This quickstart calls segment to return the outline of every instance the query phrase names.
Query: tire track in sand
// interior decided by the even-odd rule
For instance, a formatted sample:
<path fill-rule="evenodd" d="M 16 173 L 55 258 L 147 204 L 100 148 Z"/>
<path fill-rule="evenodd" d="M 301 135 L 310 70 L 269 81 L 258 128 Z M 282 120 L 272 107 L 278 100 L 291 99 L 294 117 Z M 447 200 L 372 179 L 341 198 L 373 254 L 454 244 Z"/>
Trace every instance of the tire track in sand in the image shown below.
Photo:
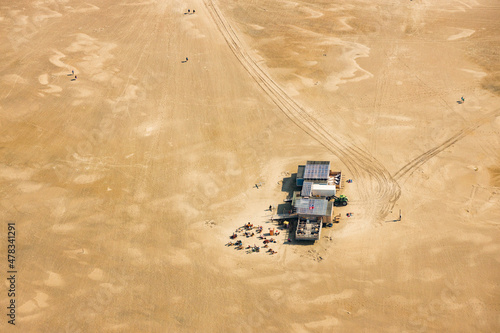
<path fill-rule="evenodd" d="M 488 113 L 484 116 L 475 121 L 474 123 L 468 126 L 459 131 L 455 134 L 439 145 L 425 152 L 409 162 L 394 174 L 394 179 L 398 181 L 400 180 L 404 180 L 404 177 L 408 178 L 417 168 L 424 164 L 430 159 L 443 151 L 455 143 L 471 133 L 478 128 L 487 122 L 492 120 L 496 117 L 500 115 L 500 108 Z"/>
<path fill-rule="evenodd" d="M 288 119 L 335 155 L 342 161 L 357 180 L 356 184 L 358 188 L 363 203 L 367 208 L 366 215 L 381 218 L 385 216 L 401 195 L 400 187 L 384 166 L 367 152 L 341 136 L 332 134 L 319 122 L 297 103 L 261 68 L 257 64 L 246 51 L 244 46 L 231 26 L 226 20 L 218 8 L 212 0 L 206 0 L 204 3 L 231 50 L 251 77 L 255 80 Z"/>

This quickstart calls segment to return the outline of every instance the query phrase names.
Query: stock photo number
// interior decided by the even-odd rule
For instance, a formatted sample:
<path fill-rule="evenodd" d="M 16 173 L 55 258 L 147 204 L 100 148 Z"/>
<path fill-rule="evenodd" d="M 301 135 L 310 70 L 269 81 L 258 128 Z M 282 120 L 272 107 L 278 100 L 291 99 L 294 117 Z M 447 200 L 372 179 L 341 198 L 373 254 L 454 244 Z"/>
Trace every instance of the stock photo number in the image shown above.
<path fill-rule="evenodd" d="M 8 267 L 7 271 L 8 291 L 8 302 L 7 311 L 8 323 L 15 326 L 16 312 L 16 276 L 17 272 L 16 259 L 16 227 L 15 222 L 8 222 L 7 244 L 7 255 Z"/>

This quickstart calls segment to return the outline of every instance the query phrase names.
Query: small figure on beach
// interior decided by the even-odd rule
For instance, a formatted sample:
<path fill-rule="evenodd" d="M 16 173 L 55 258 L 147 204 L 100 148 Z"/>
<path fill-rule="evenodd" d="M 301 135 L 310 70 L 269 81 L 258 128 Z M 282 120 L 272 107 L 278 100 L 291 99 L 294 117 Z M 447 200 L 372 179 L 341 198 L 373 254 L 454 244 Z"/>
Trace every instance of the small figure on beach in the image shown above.
<path fill-rule="evenodd" d="M 74 70 L 72 70 L 72 75 L 74 75 Z"/>
<path fill-rule="evenodd" d="M 186 63 L 188 61 L 188 57 L 186 57 Z"/>
<path fill-rule="evenodd" d="M 188 9 L 188 13 L 190 13 L 190 9 Z"/>
<path fill-rule="evenodd" d="M 269 211 L 272 211 L 272 205 L 269 206 Z"/>
<path fill-rule="evenodd" d="M 77 75 L 75 75 L 75 81 L 77 79 Z"/>
<path fill-rule="evenodd" d="M 195 11 L 193 8 L 193 13 L 194 15 Z"/>
<path fill-rule="evenodd" d="M 465 101 L 464 97 L 462 95 L 461 100 L 463 104 Z"/>

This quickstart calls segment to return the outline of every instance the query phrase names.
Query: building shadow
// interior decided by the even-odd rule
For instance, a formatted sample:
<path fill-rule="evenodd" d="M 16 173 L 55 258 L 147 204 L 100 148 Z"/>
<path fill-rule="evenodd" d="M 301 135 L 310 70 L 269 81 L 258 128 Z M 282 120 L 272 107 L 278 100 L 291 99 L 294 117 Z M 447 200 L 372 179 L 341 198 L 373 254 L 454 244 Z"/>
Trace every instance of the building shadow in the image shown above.
<path fill-rule="evenodd" d="M 294 208 L 292 202 L 293 195 L 295 191 L 300 191 L 300 187 L 296 185 L 297 173 L 294 173 L 289 176 L 282 179 L 281 184 L 281 192 L 287 193 L 286 198 L 283 203 L 277 205 L 276 214 L 291 214 L 294 212 Z M 276 221 L 281 228 L 281 230 L 285 233 L 286 241 L 283 243 L 286 245 L 292 245 L 301 244 L 301 242 L 295 240 L 296 218 L 291 218 L 289 219 Z M 284 221 L 288 221 L 288 226 L 286 227 L 283 225 Z M 309 245 L 315 242 L 305 242 L 304 246 L 305 245 Z M 290 241 L 289 243 L 288 238 Z"/>
<path fill-rule="evenodd" d="M 282 183 L 281 191 L 287 193 L 287 199 L 291 199 L 294 191 L 298 191 L 300 189 L 297 185 L 296 183 L 297 175 L 295 172 L 294 174 L 292 174 L 288 177 L 283 178 Z"/>
<path fill-rule="evenodd" d="M 300 189 L 296 184 L 296 180 L 297 174 L 295 173 L 289 176 L 282 179 L 281 184 L 281 192 L 287 193 L 287 196 L 283 203 L 277 205 L 277 214 L 289 214 L 292 212 L 293 208 L 291 200 L 292 200 L 294 191 L 298 191 Z"/>

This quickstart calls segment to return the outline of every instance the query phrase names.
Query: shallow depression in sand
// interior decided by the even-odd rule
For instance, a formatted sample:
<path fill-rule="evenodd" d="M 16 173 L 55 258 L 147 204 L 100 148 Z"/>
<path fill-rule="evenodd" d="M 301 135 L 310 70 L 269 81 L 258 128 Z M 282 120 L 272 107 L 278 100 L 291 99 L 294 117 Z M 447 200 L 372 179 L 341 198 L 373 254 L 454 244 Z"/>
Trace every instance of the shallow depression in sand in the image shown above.
<path fill-rule="evenodd" d="M 45 281 L 44 279 L 44 284 L 50 287 L 59 287 L 64 285 L 64 280 L 63 280 L 61 275 L 54 272 L 48 271 L 47 270 L 48 277 Z"/>
<path fill-rule="evenodd" d="M 451 41 L 471 36 L 475 31 L 476 30 L 466 29 L 462 29 L 462 31 L 456 34 L 452 35 L 447 38 L 447 40 Z"/>

